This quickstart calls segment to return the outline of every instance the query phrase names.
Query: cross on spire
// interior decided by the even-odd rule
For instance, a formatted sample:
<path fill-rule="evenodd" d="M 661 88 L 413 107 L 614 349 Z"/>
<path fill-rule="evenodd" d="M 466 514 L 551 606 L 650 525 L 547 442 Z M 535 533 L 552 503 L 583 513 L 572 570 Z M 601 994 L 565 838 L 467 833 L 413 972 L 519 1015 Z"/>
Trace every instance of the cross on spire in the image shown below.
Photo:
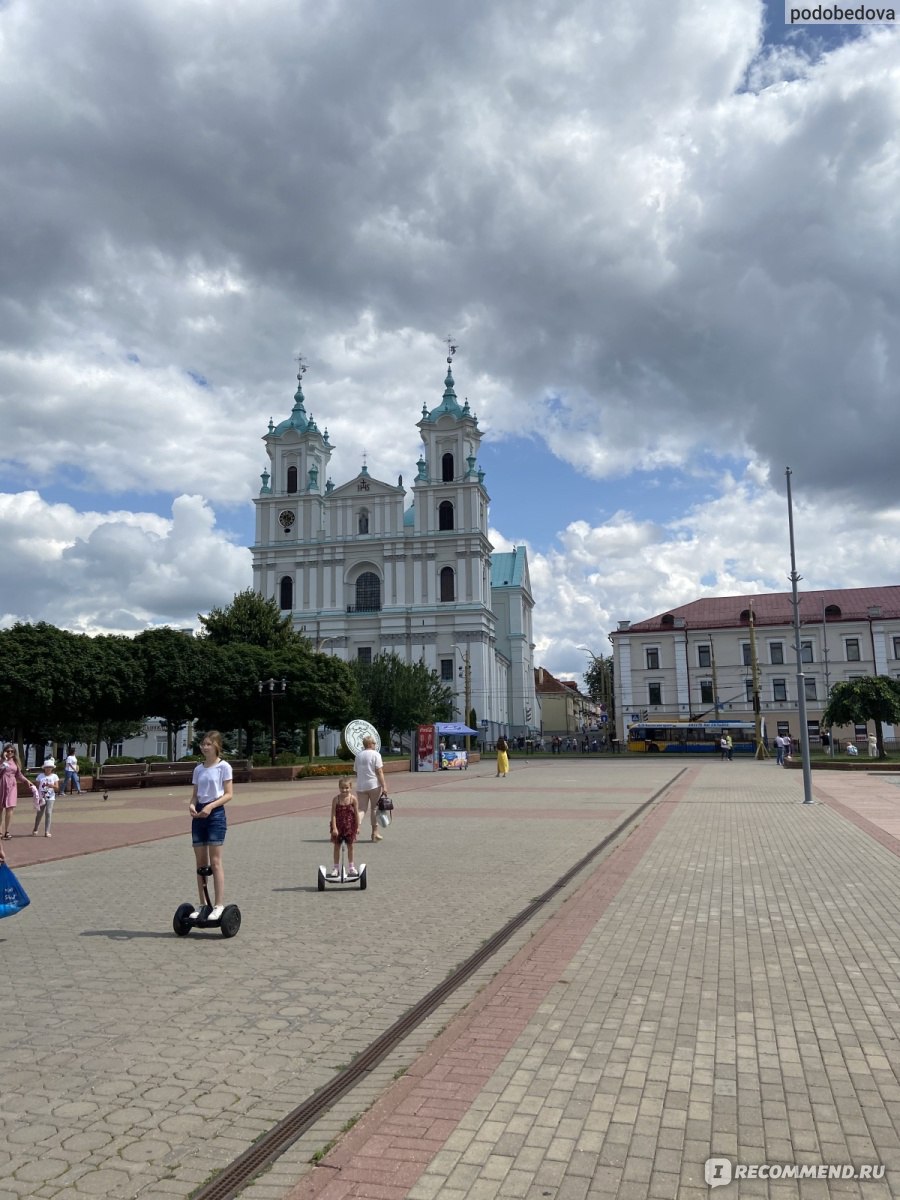
<path fill-rule="evenodd" d="M 458 345 L 455 338 L 449 333 L 444 340 L 447 345 L 449 353 L 446 362 L 451 365 L 453 357 L 457 351 Z"/>
<path fill-rule="evenodd" d="M 297 354 L 298 371 L 297 378 L 298 382 L 302 382 L 302 378 L 308 369 L 303 354 Z"/>

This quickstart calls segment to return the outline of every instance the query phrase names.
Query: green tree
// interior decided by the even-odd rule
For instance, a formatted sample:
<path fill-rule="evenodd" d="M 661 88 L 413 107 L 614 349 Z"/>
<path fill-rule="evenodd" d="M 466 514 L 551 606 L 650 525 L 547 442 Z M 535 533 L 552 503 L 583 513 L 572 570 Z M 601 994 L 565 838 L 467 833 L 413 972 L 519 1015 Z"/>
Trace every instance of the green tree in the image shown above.
<path fill-rule="evenodd" d="M 305 643 L 306 639 L 294 632 L 290 616 L 282 615 L 274 599 L 267 599 L 251 588 L 236 594 L 230 605 L 224 608 L 213 608 L 207 616 L 198 614 L 203 630 L 200 636 L 217 645 L 242 644 L 271 650 L 287 648 L 299 640 Z"/>
<path fill-rule="evenodd" d="M 4 665 L 0 677 L 0 726 L 18 745 L 20 756 L 24 754 L 24 743 L 44 745 L 52 738 L 55 727 L 64 724 L 72 715 L 60 700 L 60 694 L 65 692 L 70 678 L 71 659 L 66 656 L 72 636 L 45 622 L 31 624 L 18 622 L 10 628 L 0 631 L 0 661 Z"/>
<path fill-rule="evenodd" d="M 367 664 L 358 662 L 351 665 L 357 680 L 366 718 L 377 728 L 384 744 L 390 744 L 391 731 L 406 732 L 417 726 L 451 718 L 453 706 L 452 690 L 442 682 L 436 672 L 428 668 L 422 661 L 410 665 L 394 654 L 383 653 Z"/>
<path fill-rule="evenodd" d="M 606 656 L 596 656 L 591 653 L 591 661 L 589 667 L 582 673 L 588 695 L 598 704 L 605 704 L 610 726 L 615 727 L 614 662 L 612 655 Z"/>
<path fill-rule="evenodd" d="M 88 639 L 89 649 L 83 660 L 87 692 L 79 711 L 80 720 L 90 726 L 90 735 L 82 740 L 96 743 L 96 761 L 100 762 L 101 742 L 105 740 L 109 744 L 139 735 L 144 726 L 146 714 L 144 710 L 144 675 L 139 654 L 133 639 L 117 635 L 101 635 Z"/>
<path fill-rule="evenodd" d="M 142 669 L 144 682 L 142 707 L 146 715 L 161 718 L 167 729 L 167 753 L 170 760 L 174 757 L 174 736 L 203 705 L 204 698 L 211 684 L 212 656 L 208 653 L 209 645 L 202 640 L 168 626 L 144 631 L 133 640 Z"/>
<path fill-rule="evenodd" d="M 857 679 L 839 682 L 833 687 L 823 715 L 823 722 L 827 726 L 868 723 L 871 719 L 875 725 L 875 733 L 879 759 L 886 757 L 883 743 L 882 722 L 893 724 L 900 722 L 900 681 L 883 676 L 868 676 Z"/>
<path fill-rule="evenodd" d="M 286 651 L 272 655 L 269 661 L 270 675 L 277 680 L 286 679 L 287 686 L 283 699 L 276 701 L 276 718 L 281 728 L 298 730 L 302 728 L 308 744 L 312 744 L 310 730 L 324 724 L 332 728 L 340 728 L 359 713 L 360 699 L 357 692 L 357 682 L 349 666 L 342 660 L 330 655 L 309 652 L 305 647 L 298 645 Z M 267 703 L 268 692 L 263 692 L 261 702 Z"/>
<path fill-rule="evenodd" d="M 194 714 L 200 729 L 218 728 L 223 731 L 238 730 L 238 750 L 242 741 L 248 755 L 252 753 L 256 734 L 262 729 L 259 681 L 272 675 L 270 668 L 271 655 L 257 645 L 237 644 L 216 645 L 210 644 L 205 647 L 208 658 L 208 684 Z"/>

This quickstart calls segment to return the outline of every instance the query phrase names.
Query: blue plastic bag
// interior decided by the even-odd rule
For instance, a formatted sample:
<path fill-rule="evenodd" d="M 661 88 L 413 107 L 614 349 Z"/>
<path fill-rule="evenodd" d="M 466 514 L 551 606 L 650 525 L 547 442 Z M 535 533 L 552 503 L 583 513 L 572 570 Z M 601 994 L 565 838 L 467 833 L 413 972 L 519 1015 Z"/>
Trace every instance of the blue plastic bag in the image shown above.
<path fill-rule="evenodd" d="M 14 915 L 22 910 L 30 904 L 30 900 L 25 891 L 7 864 L 3 862 L 0 866 L 0 918 Z"/>

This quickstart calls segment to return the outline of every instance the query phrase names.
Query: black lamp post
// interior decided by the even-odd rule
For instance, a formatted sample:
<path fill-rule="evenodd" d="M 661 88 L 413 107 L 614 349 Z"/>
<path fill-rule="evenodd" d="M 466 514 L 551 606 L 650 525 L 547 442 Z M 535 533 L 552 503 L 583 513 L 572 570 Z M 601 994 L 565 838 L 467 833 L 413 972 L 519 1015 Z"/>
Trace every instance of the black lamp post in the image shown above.
<path fill-rule="evenodd" d="M 268 692 L 270 701 L 270 725 L 271 733 L 270 756 L 271 765 L 275 766 L 276 755 L 275 700 L 284 697 L 287 685 L 287 680 L 283 678 L 279 681 L 271 678 L 271 679 L 258 681 L 258 687 L 261 697 L 264 692 Z"/>

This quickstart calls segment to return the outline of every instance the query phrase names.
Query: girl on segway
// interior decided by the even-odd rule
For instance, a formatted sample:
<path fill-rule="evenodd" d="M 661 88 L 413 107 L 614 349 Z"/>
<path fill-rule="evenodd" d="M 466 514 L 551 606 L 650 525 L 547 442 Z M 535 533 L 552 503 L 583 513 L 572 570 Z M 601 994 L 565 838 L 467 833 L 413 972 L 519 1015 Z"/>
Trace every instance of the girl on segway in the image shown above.
<path fill-rule="evenodd" d="M 357 869 L 353 861 L 354 855 L 353 847 L 357 839 L 362 817 L 356 794 L 352 790 L 352 781 L 347 777 L 342 777 L 339 781 L 339 792 L 332 800 L 330 831 L 333 848 L 333 867 L 328 876 L 332 879 L 340 879 L 340 856 L 342 843 L 346 843 L 348 858 L 347 878 L 357 877 Z"/>
<path fill-rule="evenodd" d="M 192 817 L 192 841 L 197 867 L 211 867 L 214 887 L 214 906 L 206 920 L 213 921 L 220 920 L 224 907 L 224 873 L 222 863 L 222 848 L 225 838 L 227 824 L 224 806 L 233 796 L 232 767 L 222 757 L 222 735 L 217 731 L 209 731 L 204 737 L 200 746 L 205 761 L 196 767 L 193 773 L 193 790 L 189 810 Z M 203 889 L 204 877 L 198 874 L 199 907 L 190 916 L 195 921 L 206 902 Z"/>

